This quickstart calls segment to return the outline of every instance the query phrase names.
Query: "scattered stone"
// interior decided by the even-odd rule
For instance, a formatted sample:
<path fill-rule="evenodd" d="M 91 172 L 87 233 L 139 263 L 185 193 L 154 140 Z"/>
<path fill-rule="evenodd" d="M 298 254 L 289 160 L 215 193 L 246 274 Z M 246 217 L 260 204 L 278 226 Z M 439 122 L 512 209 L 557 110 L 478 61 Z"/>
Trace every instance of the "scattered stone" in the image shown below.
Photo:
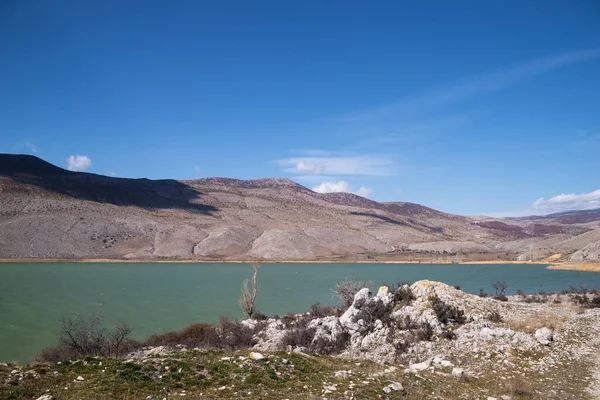
<path fill-rule="evenodd" d="M 538 342 L 543 345 L 549 345 L 550 343 L 553 339 L 553 331 L 546 327 L 542 327 L 544 328 L 537 329 L 535 333 L 535 337 Z"/>
<path fill-rule="evenodd" d="M 457 377 L 455 378 L 460 378 L 464 377 L 465 373 L 464 369 L 455 367 L 455 368 L 452 369 L 452 376 Z"/>
<path fill-rule="evenodd" d="M 266 358 L 263 354 L 256 352 L 251 352 L 249 356 L 250 359 L 255 360 L 262 360 Z"/>
<path fill-rule="evenodd" d="M 37 400 L 54 400 L 54 397 L 52 395 L 48 394 L 45 394 L 41 396 L 36 399 Z"/>
<path fill-rule="evenodd" d="M 419 372 L 427 370 L 431 365 L 432 360 L 430 359 L 429 359 L 425 361 L 424 362 L 412 364 L 408 367 L 411 372 Z"/>
<path fill-rule="evenodd" d="M 84 381 L 85 380 L 81 375 L 77 377 L 76 380 L 79 381 Z"/>

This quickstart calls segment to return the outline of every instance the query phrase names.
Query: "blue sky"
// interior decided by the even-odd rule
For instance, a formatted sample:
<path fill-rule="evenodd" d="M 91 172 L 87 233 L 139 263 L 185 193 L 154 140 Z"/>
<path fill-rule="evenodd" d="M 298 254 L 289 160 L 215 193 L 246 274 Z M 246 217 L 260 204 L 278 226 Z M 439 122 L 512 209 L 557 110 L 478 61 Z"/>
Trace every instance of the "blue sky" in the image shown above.
<path fill-rule="evenodd" d="M 34 154 L 62 167 L 124 177 L 192 179 L 197 177 L 224 176 L 245 179 L 279 176 L 290 178 L 310 188 L 356 192 L 379 201 L 411 201 L 453 213 L 511 215 L 600 207 L 600 4 L 596 1 L 505 1 L 501 2 L 307 1 L 43 1 L 7 0 L 0 3 L 0 152 Z"/>

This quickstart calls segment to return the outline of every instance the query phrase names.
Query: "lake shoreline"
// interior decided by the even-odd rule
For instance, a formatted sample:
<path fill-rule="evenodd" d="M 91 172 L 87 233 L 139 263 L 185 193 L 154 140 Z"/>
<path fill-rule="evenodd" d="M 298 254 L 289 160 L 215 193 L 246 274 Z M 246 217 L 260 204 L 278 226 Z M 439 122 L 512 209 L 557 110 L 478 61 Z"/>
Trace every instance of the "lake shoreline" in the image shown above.
<path fill-rule="evenodd" d="M 102 258 L 96 259 L 91 258 L 77 259 L 51 258 L 0 258 L 0 263 L 103 263 L 197 263 L 201 264 L 214 263 L 251 263 L 258 262 L 264 264 L 335 264 L 340 263 L 371 264 L 375 263 L 382 264 L 446 264 L 451 265 L 462 264 L 466 265 L 501 264 L 546 265 L 548 270 L 567 270 L 587 272 L 600 272 L 600 263 L 596 262 L 559 262 L 537 261 L 492 260 L 480 261 L 471 261 L 457 262 L 433 260 L 379 260 L 375 259 L 369 260 L 336 259 L 330 260 L 323 259 L 281 260 L 240 260 L 218 259 L 116 259 L 106 259 Z"/>

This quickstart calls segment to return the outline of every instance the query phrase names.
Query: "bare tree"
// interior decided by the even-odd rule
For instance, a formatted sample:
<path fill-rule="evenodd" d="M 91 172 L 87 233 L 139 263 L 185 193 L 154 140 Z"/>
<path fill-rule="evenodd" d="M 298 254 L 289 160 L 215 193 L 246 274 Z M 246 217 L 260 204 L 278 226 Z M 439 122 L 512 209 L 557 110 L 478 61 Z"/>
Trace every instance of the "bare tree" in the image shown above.
<path fill-rule="evenodd" d="M 343 306 L 347 308 L 353 303 L 355 294 L 363 288 L 373 289 L 374 285 L 372 281 L 367 282 L 365 281 L 360 281 L 352 280 L 347 278 L 342 281 L 338 282 L 332 290 L 332 293 L 336 296 L 341 300 Z"/>
<path fill-rule="evenodd" d="M 241 291 L 241 295 L 238 302 L 244 313 L 247 318 L 251 318 L 256 310 L 254 305 L 258 292 L 258 276 L 259 270 L 262 264 L 256 262 L 251 264 L 252 278 L 252 285 L 250 289 L 249 284 L 249 280 L 245 279 L 242 284 Z"/>

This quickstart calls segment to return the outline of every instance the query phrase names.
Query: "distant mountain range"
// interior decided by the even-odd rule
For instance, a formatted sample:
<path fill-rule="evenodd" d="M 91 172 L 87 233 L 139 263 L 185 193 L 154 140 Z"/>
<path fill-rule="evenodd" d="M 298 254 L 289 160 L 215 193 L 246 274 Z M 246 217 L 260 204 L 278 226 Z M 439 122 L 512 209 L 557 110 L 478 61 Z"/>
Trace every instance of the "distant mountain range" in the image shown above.
<path fill-rule="evenodd" d="M 272 178 L 245 181 L 226 178 L 211 178 L 181 181 L 118 178 L 65 170 L 33 156 L 0 154 L 0 258 L 123 259 L 181 259 L 224 260 L 245 259 L 290 260 L 345 259 L 349 260 L 386 259 L 440 261 L 512 260 L 535 260 L 600 261 L 600 210 L 571 211 L 543 216 L 512 218 L 469 217 L 449 214 L 416 204 L 403 202 L 377 202 L 349 193 L 316 193 L 288 179 Z"/>

